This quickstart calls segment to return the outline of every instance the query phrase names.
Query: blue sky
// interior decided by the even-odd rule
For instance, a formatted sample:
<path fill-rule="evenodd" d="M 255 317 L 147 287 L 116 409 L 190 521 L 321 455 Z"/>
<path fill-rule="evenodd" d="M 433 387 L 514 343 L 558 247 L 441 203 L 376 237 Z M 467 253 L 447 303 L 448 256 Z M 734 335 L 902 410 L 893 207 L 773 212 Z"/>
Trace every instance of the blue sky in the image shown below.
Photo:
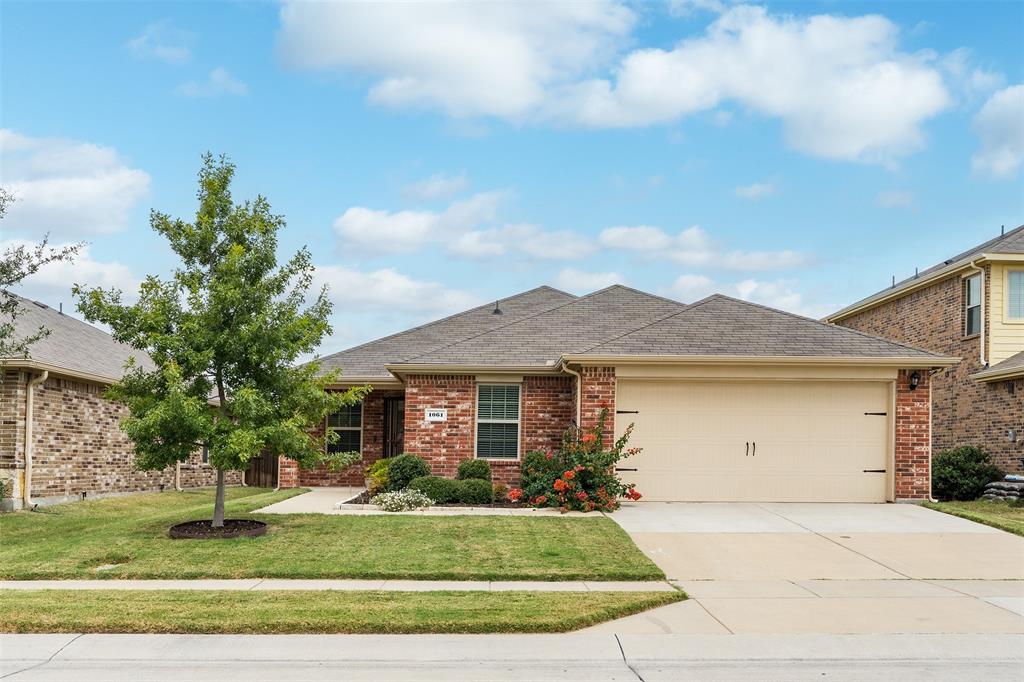
<path fill-rule="evenodd" d="M 195 175 L 202 151 L 228 154 L 238 166 L 235 198 L 264 194 L 288 222 L 281 255 L 307 244 L 335 302 L 334 333 L 326 352 L 545 283 L 583 293 L 617 281 L 688 302 L 717 291 L 818 317 L 994 235 L 1024 221 L 1024 5 L 1017 3 L 773 3 L 750 6 L 719 2 L 615 3 L 358 5 L 285 3 L 2 3 L 0 181 L 20 198 L 0 228 L 3 245 L 51 234 L 55 242 L 85 240 L 89 250 L 72 266 L 53 266 L 24 284 L 23 293 L 68 308 L 72 281 L 133 289 L 141 277 L 173 267 L 168 250 L 147 226 L 150 207 L 186 218 L 194 213 Z"/>

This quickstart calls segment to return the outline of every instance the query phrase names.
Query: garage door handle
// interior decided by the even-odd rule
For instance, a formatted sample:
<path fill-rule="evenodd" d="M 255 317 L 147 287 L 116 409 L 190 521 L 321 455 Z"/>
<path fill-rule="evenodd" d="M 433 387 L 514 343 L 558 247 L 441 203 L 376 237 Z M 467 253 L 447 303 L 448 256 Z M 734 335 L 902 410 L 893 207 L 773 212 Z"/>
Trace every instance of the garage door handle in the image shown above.
<path fill-rule="evenodd" d="M 750 443 L 748 442 L 746 442 L 746 447 L 745 456 L 749 456 L 750 452 L 749 453 L 750 447 Z"/>
<path fill-rule="evenodd" d="M 638 471 L 638 469 L 636 468 L 624 468 L 616 467 L 615 470 L 617 472 Z"/>
<path fill-rule="evenodd" d="M 615 414 L 639 414 L 639 410 L 616 410 Z"/>
<path fill-rule="evenodd" d="M 865 473 L 886 473 L 886 469 L 866 469 L 862 471 Z"/>
<path fill-rule="evenodd" d="M 752 456 L 756 456 L 756 442 L 753 442 L 753 447 Z"/>
<path fill-rule="evenodd" d="M 867 416 L 887 416 L 887 412 L 865 412 L 864 415 Z"/>

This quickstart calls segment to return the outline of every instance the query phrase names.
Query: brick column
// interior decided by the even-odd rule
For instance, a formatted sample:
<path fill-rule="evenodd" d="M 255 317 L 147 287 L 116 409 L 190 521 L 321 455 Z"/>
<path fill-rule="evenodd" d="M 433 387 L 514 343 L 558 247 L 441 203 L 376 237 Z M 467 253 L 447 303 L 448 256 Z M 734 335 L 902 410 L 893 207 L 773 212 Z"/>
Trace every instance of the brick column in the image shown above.
<path fill-rule="evenodd" d="M 895 448 L 895 469 L 894 473 L 895 495 L 896 500 L 925 500 L 930 498 L 931 492 L 931 395 L 930 374 L 928 370 L 918 370 L 920 381 L 916 390 L 910 390 L 910 376 L 914 370 L 900 370 L 896 383 Z"/>
<path fill-rule="evenodd" d="M 299 480 L 300 472 L 298 462 L 280 455 L 278 464 L 279 468 L 278 481 L 278 487 L 283 488 L 292 488 L 299 487 Z"/>
<path fill-rule="evenodd" d="M 614 367 L 582 367 L 580 371 L 582 386 L 580 394 L 581 398 L 580 427 L 585 430 L 596 426 L 601 410 L 607 408 L 609 412 L 602 437 L 607 445 L 614 439 L 615 427 L 615 392 L 616 384 Z"/>

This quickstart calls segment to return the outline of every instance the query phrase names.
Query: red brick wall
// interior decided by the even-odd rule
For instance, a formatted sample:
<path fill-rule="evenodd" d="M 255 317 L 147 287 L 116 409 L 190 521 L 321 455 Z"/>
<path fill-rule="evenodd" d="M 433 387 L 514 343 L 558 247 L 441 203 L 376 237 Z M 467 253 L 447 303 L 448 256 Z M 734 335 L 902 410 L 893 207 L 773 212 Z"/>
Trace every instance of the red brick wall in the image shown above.
<path fill-rule="evenodd" d="M 44 383 L 34 389 L 33 436 L 33 468 L 32 497 L 80 497 L 83 492 L 90 494 L 122 493 L 173 487 L 174 467 L 159 471 L 138 471 L 134 466 L 134 451 L 131 442 L 119 428 L 120 421 L 127 415 L 127 408 L 104 397 L 101 385 L 50 375 Z M 7 433 L 14 432 L 21 441 L 12 452 L 8 452 L 9 437 L 0 440 L 4 447 L 1 467 L 18 470 L 24 469 L 24 382 L 22 377 L 19 390 L 13 388 L 18 382 L 4 387 L 4 406 L 0 415 Z M 215 469 L 201 464 L 199 453 L 181 468 L 183 486 L 212 485 L 216 479 Z M 21 405 L 8 404 L 7 399 L 13 389 Z M 230 472 L 227 481 L 237 483 L 240 479 L 238 472 Z M 15 421 L 21 418 L 21 426 L 9 423 Z"/>
<path fill-rule="evenodd" d="M 434 475 L 451 478 L 455 476 L 459 461 L 474 458 L 476 390 L 476 381 L 473 375 L 413 375 L 406 378 L 405 429 L 405 451 L 428 460 Z M 447 409 L 447 422 L 425 422 L 424 411 L 429 408 Z M 506 476 L 509 463 L 495 465 L 492 461 L 492 469 L 497 479 L 500 470 Z"/>
<path fill-rule="evenodd" d="M 969 376 L 984 369 L 980 361 L 980 336 L 964 337 L 964 284 L 959 274 L 946 279 L 898 299 L 842 320 L 838 324 L 906 343 L 944 355 L 964 358 L 958 365 L 941 371 L 932 377 L 932 403 L 933 447 L 935 452 L 962 445 L 979 445 L 990 453 L 995 463 L 1006 471 L 1020 472 L 1020 465 L 1016 458 L 1024 456 L 1024 441 L 1010 443 L 1005 433 L 1012 428 L 1020 429 L 1024 419 L 1024 379 L 1006 382 L 979 383 Z M 986 334 L 989 326 L 989 270 L 985 267 Z"/>
<path fill-rule="evenodd" d="M 931 390 L 928 371 L 918 370 L 919 384 L 915 390 L 910 390 L 910 377 L 914 370 L 900 370 L 896 383 L 896 403 L 894 448 L 895 452 L 894 486 L 896 499 L 929 499 L 931 490 Z"/>
<path fill-rule="evenodd" d="M 598 421 L 601 410 L 607 408 L 609 412 L 603 433 L 604 443 L 610 443 L 614 437 L 615 427 L 615 396 L 616 380 L 614 367 L 583 367 L 580 372 L 582 381 L 581 399 L 582 405 L 580 418 L 582 430 L 589 429 L 595 427 Z"/>

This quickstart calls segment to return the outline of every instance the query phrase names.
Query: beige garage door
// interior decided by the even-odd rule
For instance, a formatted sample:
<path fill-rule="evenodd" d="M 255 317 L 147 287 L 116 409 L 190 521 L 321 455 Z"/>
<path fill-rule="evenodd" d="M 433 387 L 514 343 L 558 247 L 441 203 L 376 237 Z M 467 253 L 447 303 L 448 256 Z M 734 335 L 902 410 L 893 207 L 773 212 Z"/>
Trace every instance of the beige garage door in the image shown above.
<path fill-rule="evenodd" d="M 797 501 L 882 502 L 886 501 L 889 419 L 888 413 L 889 384 L 885 382 L 800 381 L 718 382 L 619 380 L 616 398 L 616 431 L 619 436 L 629 423 L 636 423 L 630 444 L 644 448 L 641 453 L 620 463 L 622 478 L 634 483 L 648 501 Z"/>

